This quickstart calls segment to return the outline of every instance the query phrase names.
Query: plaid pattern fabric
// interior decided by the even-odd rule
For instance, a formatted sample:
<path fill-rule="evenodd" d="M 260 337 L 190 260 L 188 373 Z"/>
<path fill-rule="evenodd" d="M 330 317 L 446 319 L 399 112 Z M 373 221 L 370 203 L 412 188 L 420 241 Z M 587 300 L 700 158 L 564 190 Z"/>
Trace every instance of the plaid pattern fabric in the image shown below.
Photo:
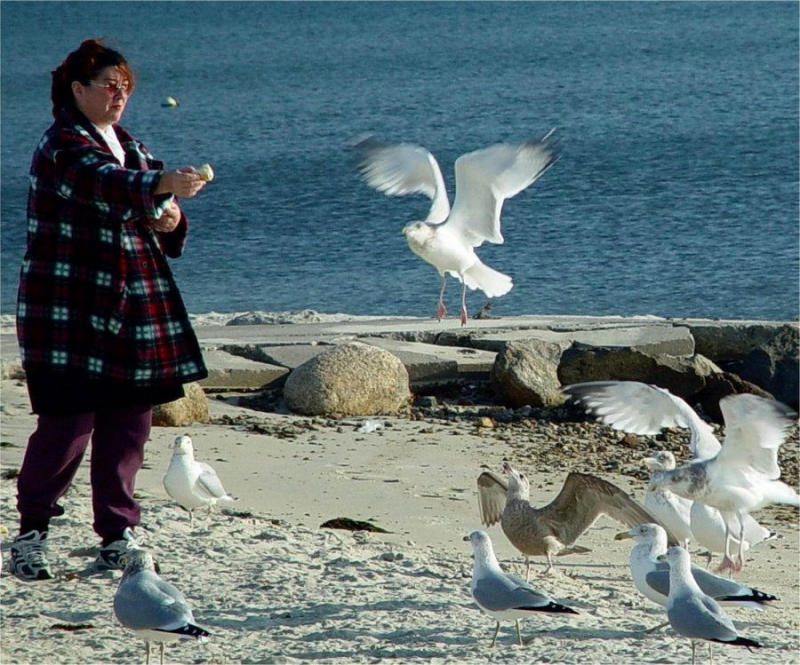
<path fill-rule="evenodd" d="M 182 252 L 188 227 L 185 215 L 172 233 L 157 233 L 142 222 L 160 216 L 172 197 L 153 195 L 163 164 L 153 159 L 145 147 L 119 126 L 114 127 L 126 154 L 125 167 L 120 166 L 96 129 L 82 115 L 64 111 L 45 133 L 33 156 L 28 203 L 27 250 L 22 264 L 17 306 L 17 331 L 25 370 L 65 371 L 137 387 L 147 387 L 189 382 L 207 376 L 201 352 L 165 256 L 178 257 Z"/>

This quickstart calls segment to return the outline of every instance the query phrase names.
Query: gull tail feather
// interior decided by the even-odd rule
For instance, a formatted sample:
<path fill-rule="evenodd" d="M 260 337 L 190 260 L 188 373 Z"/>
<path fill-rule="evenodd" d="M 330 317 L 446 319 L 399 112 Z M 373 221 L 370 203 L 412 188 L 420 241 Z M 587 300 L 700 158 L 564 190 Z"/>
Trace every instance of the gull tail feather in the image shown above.
<path fill-rule="evenodd" d="M 749 648 L 761 648 L 764 646 L 759 642 L 745 637 L 739 636 L 733 640 L 724 640 L 711 638 L 711 641 L 726 644 L 745 646 Z"/>
<path fill-rule="evenodd" d="M 510 291 L 513 285 L 512 278 L 487 266 L 481 262 L 479 260 L 463 273 L 463 280 L 467 287 L 471 289 L 479 289 L 484 292 L 487 297 L 498 297 L 504 295 Z"/>

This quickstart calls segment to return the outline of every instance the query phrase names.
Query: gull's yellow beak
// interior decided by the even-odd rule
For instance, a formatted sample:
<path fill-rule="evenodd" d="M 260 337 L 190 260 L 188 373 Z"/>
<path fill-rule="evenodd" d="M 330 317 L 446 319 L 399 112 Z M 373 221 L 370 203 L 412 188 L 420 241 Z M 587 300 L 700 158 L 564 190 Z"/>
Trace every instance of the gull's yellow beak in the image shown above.
<path fill-rule="evenodd" d="M 614 538 L 616 540 L 620 540 L 627 539 L 631 538 L 630 532 L 626 531 L 625 532 L 621 532 L 616 534 Z"/>

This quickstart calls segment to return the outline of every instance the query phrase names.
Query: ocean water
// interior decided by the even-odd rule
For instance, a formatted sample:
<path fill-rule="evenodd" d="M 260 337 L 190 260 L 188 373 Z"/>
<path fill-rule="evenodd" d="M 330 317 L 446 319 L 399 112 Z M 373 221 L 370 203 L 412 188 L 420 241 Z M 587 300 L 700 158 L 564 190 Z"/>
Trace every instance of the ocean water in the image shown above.
<path fill-rule="evenodd" d="M 172 264 L 190 312 L 306 309 L 357 314 L 432 316 L 439 275 L 409 251 L 400 230 L 406 222 L 426 217 L 429 201 L 419 196 L 388 198 L 358 180 L 348 142 L 365 132 L 424 145 L 437 156 L 452 194 L 452 163 L 459 154 L 499 141 L 523 140 L 557 127 L 562 159 L 533 186 L 504 204 L 504 245 L 484 245 L 477 251 L 486 263 L 514 277 L 514 290 L 492 302 L 495 314 L 602 314 L 794 319 L 798 316 L 798 4 L 794 2 L 344 3 L 123 2 L 87 3 L 4 2 L 0 5 L 2 197 L 2 313 L 13 313 L 19 264 L 24 250 L 27 173 L 33 148 L 50 122 L 49 73 L 84 37 L 104 36 L 130 60 L 139 78 L 122 123 L 171 167 L 211 162 L 218 176 L 198 197 L 182 202 L 193 226 L 186 253 Z M 451 279 L 446 296 L 451 313 L 457 313 L 459 285 Z M 468 308 L 473 312 L 487 302 L 482 293 L 469 292 Z M 177 109 L 160 106 L 167 94 L 180 99 Z"/>

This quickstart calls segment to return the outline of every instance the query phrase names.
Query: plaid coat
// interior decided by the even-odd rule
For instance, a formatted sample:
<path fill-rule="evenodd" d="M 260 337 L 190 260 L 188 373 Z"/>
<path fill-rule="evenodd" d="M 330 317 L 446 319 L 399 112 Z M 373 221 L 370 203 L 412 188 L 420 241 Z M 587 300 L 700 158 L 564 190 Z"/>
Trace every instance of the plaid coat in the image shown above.
<path fill-rule="evenodd" d="M 201 352 L 165 256 L 178 257 L 182 252 L 189 224 L 183 214 L 176 230 L 160 234 L 144 224 L 145 219 L 160 217 L 172 196 L 154 196 L 163 164 L 153 159 L 145 147 L 119 126 L 114 127 L 126 154 L 124 167 L 119 165 L 98 131 L 82 114 L 64 110 L 46 132 L 33 155 L 28 204 L 27 250 L 22 264 L 17 307 L 17 332 L 25 371 L 67 374 L 133 388 L 156 388 L 190 382 L 207 376 Z"/>

